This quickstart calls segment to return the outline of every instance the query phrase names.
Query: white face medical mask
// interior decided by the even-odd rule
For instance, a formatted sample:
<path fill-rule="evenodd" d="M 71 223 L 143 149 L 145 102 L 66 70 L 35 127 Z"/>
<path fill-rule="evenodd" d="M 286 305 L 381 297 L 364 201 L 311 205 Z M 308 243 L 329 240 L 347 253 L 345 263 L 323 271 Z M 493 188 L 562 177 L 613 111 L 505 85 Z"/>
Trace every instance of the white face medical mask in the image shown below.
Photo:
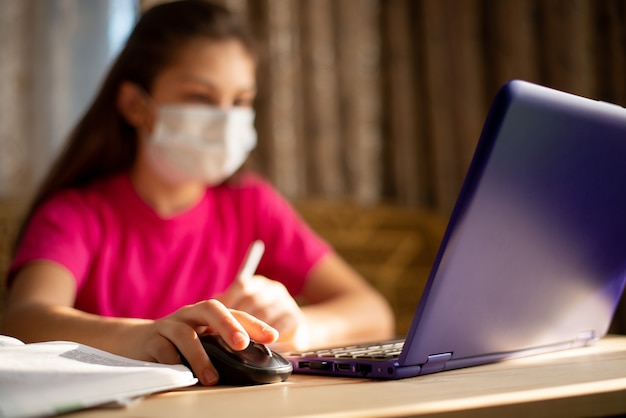
<path fill-rule="evenodd" d="M 233 108 L 226 110 L 207 105 L 160 105 L 152 134 L 145 144 L 148 158 L 154 170 L 167 182 L 177 184 L 188 181 L 201 181 L 210 186 L 220 184 L 236 172 L 243 164 L 257 143 L 257 135 L 254 126 L 254 111 L 249 108 Z"/>

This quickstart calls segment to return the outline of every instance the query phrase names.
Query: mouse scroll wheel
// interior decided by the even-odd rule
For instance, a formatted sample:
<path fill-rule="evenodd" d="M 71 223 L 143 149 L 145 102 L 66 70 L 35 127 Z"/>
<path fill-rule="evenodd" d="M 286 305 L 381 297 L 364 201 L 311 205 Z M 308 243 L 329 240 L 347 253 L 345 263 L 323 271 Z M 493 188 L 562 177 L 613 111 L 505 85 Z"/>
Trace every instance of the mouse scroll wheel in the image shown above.
<path fill-rule="evenodd" d="M 265 353 L 268 357 L 272 357 L 272 353 L 270 349 L 265 344 L 259 343 L 255 343 L 255 345 Z"/>

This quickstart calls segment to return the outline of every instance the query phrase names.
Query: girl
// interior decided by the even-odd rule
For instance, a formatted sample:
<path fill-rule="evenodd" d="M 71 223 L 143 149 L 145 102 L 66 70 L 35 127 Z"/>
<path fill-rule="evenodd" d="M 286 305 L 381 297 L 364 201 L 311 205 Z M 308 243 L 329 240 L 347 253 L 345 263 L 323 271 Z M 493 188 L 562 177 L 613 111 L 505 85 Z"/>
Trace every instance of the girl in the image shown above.
<path fill-rule="evenodd" d="M 8 278 L 9 296 L 2 332 L 29 342 L 62 339 L 80 342 L 135 359 L 178 364 L 180 350 L 204 385 L 215 384 L 219 378 L 198 340 L 198 334 L 217 332 L 236 350 L 245 348 L 251 338 L 264 343 L 281 342 L 296 348 L 392 336 L 393 318 L 385 301 L 300 220 L 287 203 L 263 179 L 239 169 L 256 143 L 252 105 L 255 97 L 255 57 L 253 43 L 246 29 L 224 9 L 203 1 L 184 0 L 155 6 L 142 16 L 92 104 L 71 135 L 67 147 L 40 188 L 21 232 Z M 266 249 L 254 278 L 238 281 L 237 273 L 252 241 L 263 240 Z"/>

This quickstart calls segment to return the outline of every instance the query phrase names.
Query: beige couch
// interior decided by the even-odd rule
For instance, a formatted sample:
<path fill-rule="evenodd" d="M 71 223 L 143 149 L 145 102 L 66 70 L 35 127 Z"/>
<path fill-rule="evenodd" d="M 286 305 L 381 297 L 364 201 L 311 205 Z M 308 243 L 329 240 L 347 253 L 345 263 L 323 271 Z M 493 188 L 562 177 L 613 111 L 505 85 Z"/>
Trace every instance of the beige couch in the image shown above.
<path fill-rule="evenodd" d="M 431 212 L 394 205 L 381 204 L 369 207 L 357 205 L 346 201 L 309 200 L 295 203 L 296 208 L 307 222 L 336 249 L 339 254 L 344 258 L 387 298 L 395 313 L 398 333 L 403 334 L 407 331 L 437 252 L 446 224 L 443 218 Z"/>

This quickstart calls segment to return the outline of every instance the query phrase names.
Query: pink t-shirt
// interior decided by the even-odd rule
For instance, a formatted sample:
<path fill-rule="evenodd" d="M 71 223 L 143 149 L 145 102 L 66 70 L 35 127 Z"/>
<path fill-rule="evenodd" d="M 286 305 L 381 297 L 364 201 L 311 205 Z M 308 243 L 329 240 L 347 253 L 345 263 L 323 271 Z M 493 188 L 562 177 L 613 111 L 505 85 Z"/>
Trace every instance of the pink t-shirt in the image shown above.
<path fill-rule="evenodd" d="M 210 298 L 226 290 L 235 277 L 250 245 L 256 239 L 263 240 L 266 248 L 257 273 L 283 283 L 294 297 L 302 290 L 310 270 L 331 248 L 310 229 L 268 183 L 249 173 L 236 184 L 207 188 L 205 196 L 195 207 L 170 219 L 163 219 L 138 196 L 127 174 L 97 182 L 84 189 L 72 189 L 61 192 L 42 205 L 31 220 L 10 269 L 10 278 L 23 264 L 36 260 L 50 260 L 65 266 L 73 275 L 77 282 L 76 309 L 106 316 L 156 319 L 168 315 L 182 306 Z"/>

